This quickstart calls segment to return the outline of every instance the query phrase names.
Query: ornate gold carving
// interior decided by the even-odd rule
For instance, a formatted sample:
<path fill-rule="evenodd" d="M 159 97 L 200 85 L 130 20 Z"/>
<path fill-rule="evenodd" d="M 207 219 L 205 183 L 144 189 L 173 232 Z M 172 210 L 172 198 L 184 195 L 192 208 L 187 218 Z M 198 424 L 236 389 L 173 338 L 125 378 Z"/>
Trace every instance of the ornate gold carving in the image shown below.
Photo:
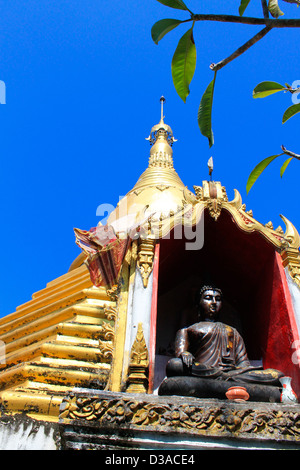
<path fill-rule="evenodd" d="M 133 192 L 137 197 L 143 190 L 143 188 L 139 189 L 137 189 L 134 191 Z"/>
<path fill-rule="evenodd" d="M 203 191 L 201 186 L 193 186 L 197 199 L 202 200 Z"/>
<path fill-rule="evenodd" d="M 101 325 L 100 330 L 100 334 L 106 342 L 107 341 L 114 341 L 114 335 L 115 337 L 114 328 L 110 323 L 106 322 L 103 322 Z"/>
<path fill-rule="evenodd" d="M 217 200 L 218 199 L 210 199 L 207 203 L 207 207 L 210 215 L 216 220 L 217 220 L 221 213 L 222 207 L 222 202 Z"/>
<path fill-rule="evenodd" d="M 172 153 L 167 143 L 163 148 L 163 150 L 150 152 L 152 153 L 149 159 L 149 167 L 153 167 L 158 168 L 156 167 L 167 168 L 173 168 L 173 164 Z M 160 143 L 161 147 L 165 144 L 161 141 Z"/>
<path fill-rule="evenodd" d="M 283 245 L 283 249 L 281 255 L 283 262 L 284 267 L 288 266 L 289 273 L 296 284 L 300 289 L 300 257 L 299 250 L 300 238 L 299 234 L 296 229 L 290 221 L 281 215 L 280 216 L 284 222 L 286 226 L 286 230 L 284 236 L 284 240 L 287 242 Z"/>
<path fill-rule="evenodd" d="M 148 351 L 145 340 L 143 332 L 142 323 L 139 323 L 136 337 L 131 349 L 131 354 L 130 359 L 127 391 L 135 393 L 146 393 L 148 388 L 148 365 L 149 367 Z"/>
<path fill-rule="evenodd" d="M 281 254 L 282 259 L 283 261 L 283 265 L 284 267 L 288 266 L 288 270 L 291 276 L 294 281 L 298 286 L 300 289 L 300 263 L 299 250 L 288 247 L 288 248 L 284 250 Z"/>
<path fill-rule="evenodd" d="M 196 192 L 196 197 L 199 201 L 203 201 L 211 216 L 216 220 L 217 220 L 221 213 L 222 207 L 223 207 L 223 203 L 228 201 L 226 191 L 224 186 L 221 186 L 221 183 L 212 181 L 208 182 L 203 180 L 203 188 L 198 186 L 194 186 L 195 194 Z"/>
<path fill-rule="evenodd" d="M 106 303 L 103 308 L 104 314 L 107 319 L 111 321 L 115 321 L 116 319 L 117 313 L 117 309 L 111 306 L 108 306 Z"/>
<path fill-rule="evenodd" d="M 242 209 L 242 199 L 240 194 L 238 190 L 234 189 L 234 199 L 231 201 L 229 201 L 230 206 L 233 207 L 238 210 Z"/>
<path fill-rule="evenodd" d="M 106 289 L 107 294 L 110 299 L 115 302 L 117 301 L 118 297 L 119 290 L 118 285 L 113 285 L 111 289 Z"/>
<path fill-rule="evenodd" d="M 99 357 L 100 361 L 107 362 L 111 362 L 113 356 L 114 350 L 115 330 L 115 326 L 110 323 L 103 321 L 101 325 L 100 331 L 100 335 L 102 339 L 99 340 L 99 348 L 100 352 Z M 109 306 L 105 304 L 103 309 L 105 317 L 109 320 L 115 323 L 117 312 L 115 307 Z"/>
<path fill-rule="evenodd" d="M 99 340 L 99 351 L 100 349 L 99 356 L 100 362 L 111 362 L 111 361 L 113 357 L 113 352 L 114 348 L 113 347 L 113 343 L 110 341 L 105 341 Z"/>
<path fill-rule="evenodd" d="M 157 185 L 156 188 L 162 192 L 170 187 L 170 186 L 165 185 L 163 184 L 159 184 L 161 185 Z"/>
<path fill-rule="evenodd" d="M 280 235 L 284 235 L 284 232 L 281 226 L 278 226 L 275 231 L 277 233 Z"/>
<path fill-rule="evenodd" d="M 284 238 L 288 241 L 291 248 L 295 248 L 298 249 L 300 244 L 300 237 L 296 229 L 292 223 L 285 217 L 281 214 L 280 216 L 284 222 L 286 227 L 286 232 L 285 230 Z"/>
<path fill-rule="evenodd" d="M 151 274 L 153 267 L 155 240 L 151 239 L 142 239 L 138 252 L 137 265 L 141 273 L 144 287 L 147 287 L 150 274 Z"/>
<path fill-rule="evenodd" d="M 222 186 L 222 196 L 224 201 L 227 202 L 228 200 L 228 198 L 225 186 Z"/>
<path fill-rule="evenodd" d="M 148 357 L 148 352 L 145 341 L 143 332 L 142 323 L 138 323 L 138 329 L 135 341 L 134 342 L 131 351 L 131 364 L 136 365 L 141 365 L 145 367 L 148 367 L 149 362 Z"/>
<path fill-rule="evenodd" d="M 295 443 L 300 443 L 300 413 L 299 407 L 293 409 L 287 405 L 274 405 L 270 404 L 266 407 L 254 404 L 248 405 L 212 403 L 205 404 L 187 399 L 185 403 L 181 403 L 163 400 L 136 400 L 129 396 L 107 398 L 102 399 L 96 396 L 77 396 L 71 395 L 64 403 L 63 410 L 60 415 L 60 419 L 80 420 L 80 426 L 84 420 L 95 421 L 100 425 L 114 424 L 124 428 L 159 431 L 166 430 L 170 432 L 181 430 L 190 435 L 200 435 L 220 437 L 229 437 L 253 439 L 266 439 L 283 442 L 291 440 Z"/>
<path fill-rule="evenodd" d="M 253 220 L 246 216 L 245 213 L 241 212 L 240 213 L 240 218 L 244 223 L 245 224 L 248 226 L 251 224 L 253 225 Z"/>

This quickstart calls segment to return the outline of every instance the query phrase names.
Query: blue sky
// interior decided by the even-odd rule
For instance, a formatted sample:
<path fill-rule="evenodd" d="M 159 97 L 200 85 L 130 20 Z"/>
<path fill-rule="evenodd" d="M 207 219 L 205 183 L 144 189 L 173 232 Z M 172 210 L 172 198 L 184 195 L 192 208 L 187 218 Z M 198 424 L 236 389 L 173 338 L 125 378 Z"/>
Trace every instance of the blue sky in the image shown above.
<path fill-rule="evenodd" d="M 300 154 L 299 133 L 299 114 L 282 126 L 281 121 L 284 110 L 292 104 L 290 95 L 281 93 L 259 101 L 252 98 L 252 90 L 260 81 L 273 80 L 282 83 L 300 80 L 299 33 L 296 29 L 280 29 L 273 31 L 246 53 L 219 72 L 216 83 L 213 116 L 214 146 L 210 149 L 197 124 L 197 111 L 202 94 L 213 77 L 208 65 L 226 57 L 258 31 L 260 27 L 207 23 L 196 24 L 197 65 L 189 96 L 185 105 L 175 92 L 171 76 L 171 59 L 177 43 L 187 27 L 182 25 L 170 33 L 157 46 L 152 42 L 150 31 L 153 24 L 164 17 L 186 19 L 184 12 L 169 9 L 154 0 L 132 1 L 128 2 L 100 0 L 16 0 L 12 2 L 1 0 L 0 57 L 0 79 L 6 83 L 6 104 L 0 106 L 1 152 L 0 156 L 1 226 L 1 275 L 0 317 L 13 312 L 17 306 L 31 299 L 33 293 L 45 287 L 48 282 L 65 273 L 80 251 L 75 242 L 73 228 L 89 229 L 100 221 L 95 212 L 101 203 L 116 204 L 133 186 L 148 164 L 149 144 L 145 139 L 160 117 L 160 95 L 166 96 L 165 121 L 172 127 L 177 143 L 173 145 L 175 169 L 189 189 L 208 178 L 207 161 L 211 155 L 214 159 L 214 179 L 226 186 L 229 199 L 234 197 L 234 188 L 239 190 L 246 205 L 260 222 L 284 226 L 278 214 L 283 214 L 300 230 L 299 201 L 299 162 L 293 161 L 281 180 L 279 172 L 283 157 L 269 167 L 259 179 L 247 197 L 245 187 L 250 170 L 263 158 L 280 152 L 281 144 Z M 239 0 L 223 2 L 190 0 L 187 4 L 196 12 L 220 12 L 238 15 Z M 286 17 L 300 17 L 300 9 L 281 1 Z M 260 1 L 252 0 L 246 13 L 250 16 L 260 13 Z"/>

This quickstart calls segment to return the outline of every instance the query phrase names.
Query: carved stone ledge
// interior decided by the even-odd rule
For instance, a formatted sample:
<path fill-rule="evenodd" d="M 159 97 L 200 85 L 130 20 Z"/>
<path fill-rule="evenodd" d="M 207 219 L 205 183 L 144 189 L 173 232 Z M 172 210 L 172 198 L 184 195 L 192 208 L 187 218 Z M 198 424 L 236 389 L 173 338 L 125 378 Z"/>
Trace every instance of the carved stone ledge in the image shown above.
<path fill-rule="evenodd" d="M 117 393 L 82 389 L 66 397 L 61 406 L 60 423 L 67 428 L 71 426 L 75 435 L 77 425 L 79 429 L 89 428 L 88 434 L 93 437 L 94 443 L 98 434 L 108 445 L 110 440 L 121 441 L 121 435 L 130 435 L 130 446 L 134 444 L 135 438 L 140 440 L 145 432 L 148 439 L 155 441 L 158 436 L 163 436 L 166 447 L 168 446 L 168 437 L 173 443 L 184 438 L 186 442 L 191 442 L 191 448 L 200 448 L 204 440 L 210 440 L 221 446 L 226 442 L 231 442 L 237 448 L 249 445 L 253 448 L 300 448 L 300 406 L 264 403 L 245 402 L 241 403 L 225 400 L 210 400 L 176 397 L 161 397 L 143 394 Z M 126 440 L 122 440 L 123 444 L 126 448 Z"/>

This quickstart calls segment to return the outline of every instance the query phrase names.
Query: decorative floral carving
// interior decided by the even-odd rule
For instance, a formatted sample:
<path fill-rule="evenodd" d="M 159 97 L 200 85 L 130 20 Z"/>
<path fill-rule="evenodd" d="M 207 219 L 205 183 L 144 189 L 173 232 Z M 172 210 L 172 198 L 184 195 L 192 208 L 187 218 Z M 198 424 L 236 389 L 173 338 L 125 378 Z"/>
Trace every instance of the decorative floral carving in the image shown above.
<path fill-rule="evenodd" d="M 144 288 L 148 286 L 148 280 L 153 268 L 154 252 L 155 244 L 155 240 L 151 239 L 145 239 L 141 241 L 138 253 L 137 265 L 140 270 L 142 276 Z"/>
<path fill-rule="evenodd" d="M 141 365 L 145 367 L 147 367 L 149 363 L 148 356 L 148 352 L 144 336 L 142 327 L 142 323 L 138 323 L 138 329 L 135 341 L 134 342 L 131 351 L 131 364 L 134 365 Z"/>
<path fill-rule="evenodd" d="M 114 324 L 116 319 L 117 313 L 116 307 L 108 306 L 105 304 L 103 308 L 104 315 L 109 321 L 113 322 L 113 324 L 103 321 L 101 325 L 100 334 L 101 339 L 99 339 L 99 348 L 100 352 L 99 356 L 99 360 L 105 362 L 111 362 L 113 355 L 114 350 L 115 328 Z"/>
<path fill-rule="evenodd" d="M 99 357 L 100 361 L 107 362 L 111 362 L 111 361 L 113 357 L 113 343 L 110 341 L 105 341 L 99 340 L 99 351 L 100 349 Z"/>
<path fill-rule="evenodd" d="M 222 207 L 222 201 L 215 199 L 211 199 L 207 202 L 207 206 L 210 216 L 216 220 L 217 220 L 221 213 Z"/>
<path fill-rule="evenodd" d="M 113 341 L 115 336 L 114 329 L 114 328 L 110 323 L 106 322 L 103 321 L 100 328 L 100 335 L 102 336 L 104 340 L 109 341 Z"/>
<path fill-rule="evenodd" d="M 197 199 L 202 200 L 203 195 L 203 191 L 201 186 L 193 186 Z"/>
<path fill-rule="evenodd" d="M 216 436 L 234 434 L 236 436 L 269 438 L 274 439 L 300 441 L 300 411 L 298 406 L 294 411 L 278 408 L 263 410 L 249 407 L 225 406 L 218 404 L 206 406 L 202 405 L 177 404 L 157 401 L 153 402 L 144 400 L 138 401 L 127 397 L 123 399 L 119 397 L 111 399 L 101 399 L 97 397 L 83 397 L 71 395 L 65 403 L 60 418 L 67 418 L 72 420 L 83 419 L 89 421 L 97 421 L 99 425 L 116 424 L 136 429 L 148 427 L 148 429 L 168 429 L 172 431 L 183 429 L 188 433 Z"/>
<path fill-rule="evenodd" d="M 112 301 L 117 302 L 119 293 L 119 286 L 117 285 L 113 285 L 111 289 L 106 289 L 106 292 L 108 296 Z"/>
<path fill-rule="evenodd" d="M 116 308 L 112 307 L 113 306 L 108 306 L 105 304 L 103 308 L 104 314 L 107 319 L 111 321 L 115 321 L 116 320 L 117 312 Z"/>
<path fill-rule="evenodd" d="M 148 386 L 148 374 L 149 358 L 148 351 L 145 340 L 143 332 L 142 323 L 139 323 L 136 337 L 131 349 L 130 361 L 129 368 L 128 384 L 127 391 L 135 393 L 146 393 Z"/>

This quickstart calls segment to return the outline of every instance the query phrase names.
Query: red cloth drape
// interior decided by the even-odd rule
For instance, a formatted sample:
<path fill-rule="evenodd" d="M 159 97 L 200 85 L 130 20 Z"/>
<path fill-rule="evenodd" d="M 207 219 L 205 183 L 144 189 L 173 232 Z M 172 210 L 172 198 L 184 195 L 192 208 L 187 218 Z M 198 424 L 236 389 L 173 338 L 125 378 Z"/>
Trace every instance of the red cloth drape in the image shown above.
<path fill-rule="evenodd" d="M 99 226 L 86 231 L 74 229 L 77 244 L 88 256 L 86 261 L 90 274 L 91 280 L 96 287 L 104 286 L 109 289 L 118 283 L 120 273 L 123 261 L 130 243 L 130 237 L 120 238 L 116 235 L 114 229 L 110 226 Z"/>

